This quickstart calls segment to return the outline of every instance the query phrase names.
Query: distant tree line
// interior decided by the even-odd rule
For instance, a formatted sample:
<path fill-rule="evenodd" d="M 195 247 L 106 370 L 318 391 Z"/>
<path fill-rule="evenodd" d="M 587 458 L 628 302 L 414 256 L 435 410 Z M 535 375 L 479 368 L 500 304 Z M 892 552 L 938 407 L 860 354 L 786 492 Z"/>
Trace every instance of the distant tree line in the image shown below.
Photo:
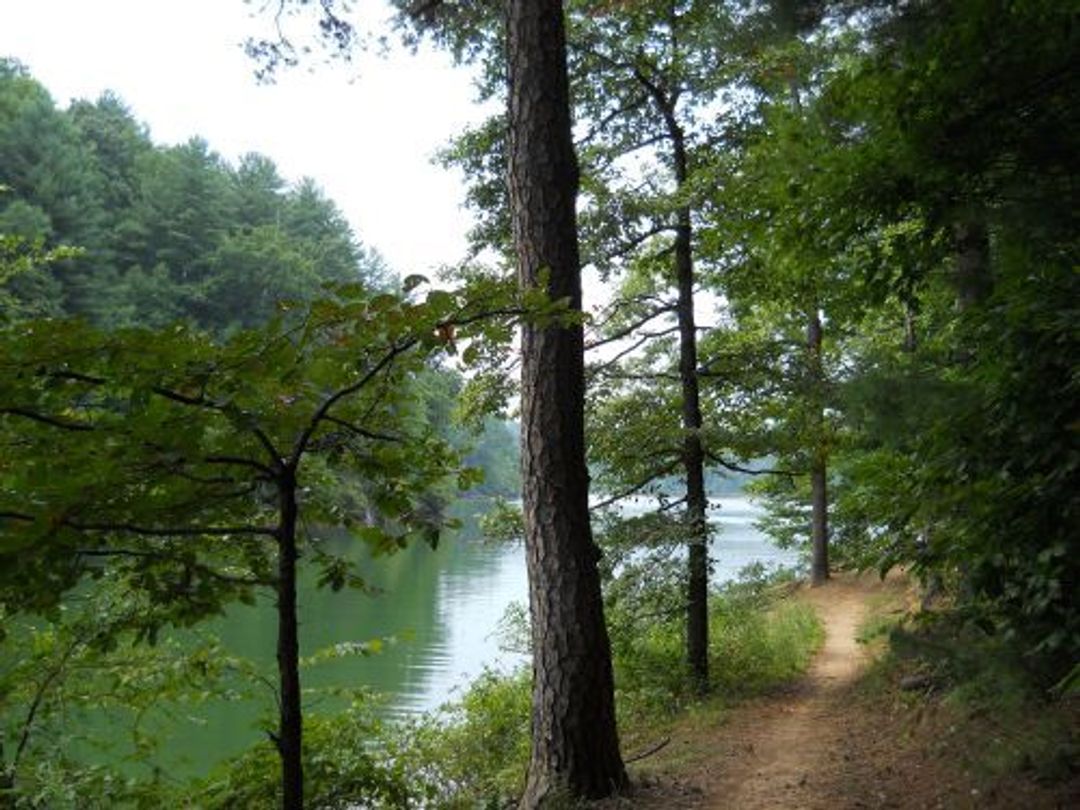
<path fill-rule="evenodd" d="M 17 62 L 0 62 L 0 235 L 48 250 L 63 247 L 75 249 L 0 281 L 0 320 L 37 316 L 82 318 L 105 329 L 136 327 L 160 328 L 181 322 L 224 338 L 239 329 L 261 326 L 284 312 L 282 306 L 312 300 L 333 284 L 357 284 L 372 293 L 391 291 L 398 282 L 379 254 L 361 243 L 336 205 L 310 177 L 293 184 L 281 177 L 272 159 L 250 152 L 232 166 L 199 137 L 177 146 L 158 146 L 118 96 L 108 91 L 95 101 L 78 100 L 60 110 L 46 89 Z M 517 496 L 516 443 L 499 420 L 488 420 L 486 431 L 471 431 L 456 423 L 452 411 L 463 382 L 445 365 L 424 375 L 418 386 L 428 394 L 428 415 L 437 429 L 471 454 L 489 473 L 477 490 L 481 493 Z"/>

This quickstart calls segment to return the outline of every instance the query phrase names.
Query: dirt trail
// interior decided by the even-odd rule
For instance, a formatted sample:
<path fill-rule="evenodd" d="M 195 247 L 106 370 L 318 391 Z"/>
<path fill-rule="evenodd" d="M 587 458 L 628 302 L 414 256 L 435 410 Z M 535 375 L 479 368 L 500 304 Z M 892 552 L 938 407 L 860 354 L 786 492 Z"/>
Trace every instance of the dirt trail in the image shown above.
<path fill-rule="evenodd" d="M 826 642 L 806 675 L 784 699 L 763 699 L 735 713 L 722 732 L 727 742 L 723 764 L 709 774 L 701 807 L 753 810 L 768 808 L 837 808 L 837 797 L 834 788 L 838 776 L 843 776 L 854 754 L 846 743 L 843 699 L 864 665 L 863 649 L 855 640 L 856 630 L 865 612 L 867 599 L 874 588 L 871 580 L 842 577 L 807 592 L 804 598 L 815 606 L 826 629 Z M 853 807 L 866 806 L 857 799 Z"/>
<path fill-rule="evenodd" d="M 637 786 L 632 794 L 602 804 L 606 808 L 641 810 L 948 810 L 1061 810 L 1080 807 L 1080 778 L 1057 787 L 1038 785 L 1029 775 L 1013 774 L 990 782 L 969 769 L 963 735 L 953 738 L 952 719 L 936 717 L 933 702 L 914 708 L 860 688 L 860 679 L 871 655 L 854 638 L 867 613 L 902 609 L 910 603 L 910 586 L 904 578 L 841 574 L 819 589 L 801 589 L 795 597 L 813 604 L 825 626 L 826 640 L 808 672 L 784 690 L 746 702 L 719 717 L 687 718 L 672 736 L 669 745 L 633 772 Z"/>
<path fill-rule="evenodd" d="M 804 810 L 910 806 L 897 800 L 899 792 L 864 755 L 874 728 L 857 722 L 853 728 L 852 689 L 867 660 L 866 651 L 854 638 L 873 596 L 891 588 L 899 600 L 902 589 L 895 581 L 883 583 L 876 577 L 840 574 L 820 588 L 801 590 L 798 597 L 814 605 L 825 627 L 826 638 L 808 673 L 785 690 L 741 704 L 713 728 L 692 730 L 685 739 L 672 739 L 672 745 L 652 768 L 656 778 L 647 780 L 632 796 L 613 806 L 657 810 L 786 810 Z M 677 764 L 680 748 L 701 752 L 691 757 L 697 764 Z M 671 768 L 662 762 L 672 756 Z"/>

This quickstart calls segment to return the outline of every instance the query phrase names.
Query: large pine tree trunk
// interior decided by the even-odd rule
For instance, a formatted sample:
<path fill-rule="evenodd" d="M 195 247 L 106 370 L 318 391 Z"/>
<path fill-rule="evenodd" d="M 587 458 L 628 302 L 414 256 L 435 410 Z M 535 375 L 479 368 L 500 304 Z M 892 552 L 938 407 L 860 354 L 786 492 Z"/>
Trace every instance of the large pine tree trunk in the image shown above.
<path fill-rule="evenodd" d="M 277 657 L 279 676 L 279 725 L 277 739 L 282 768 L 282 807 L 286 810 L 303 810 L 302 732 L 301 693 L 299 672 L 298 607 L 296 578 L 297 560 L 296 527 L 297 521 L 296 484 L 292 471 L 285 471 L 279 484 L 280 518 L 278 545 L 279 564 L 277 590 L 278 630 Z"/>
<path fill-rule="evenodd" d="M 598 551 L 592 539 L 588 509 L 588 476 L 585 462 L 583 333 L 580 326 L 525 324 L 522 335 L 522 438 L 523 496 L 533 649 L 532 753 L 523 807 L 538 807 L 570 797 L 602 797 L 626 785 L 616 732 L 610 647 L 604 620 L 597 567 Z M 575 210 L 578 176 L 571 135 L 562 4 L 557 0 L 507 0 L 510 152 L 509 187 L 520 282 L 525 289 L 545 283 L 551 299 L 567 301 L 572 309 L 581 309 L 581 287 Z"/>

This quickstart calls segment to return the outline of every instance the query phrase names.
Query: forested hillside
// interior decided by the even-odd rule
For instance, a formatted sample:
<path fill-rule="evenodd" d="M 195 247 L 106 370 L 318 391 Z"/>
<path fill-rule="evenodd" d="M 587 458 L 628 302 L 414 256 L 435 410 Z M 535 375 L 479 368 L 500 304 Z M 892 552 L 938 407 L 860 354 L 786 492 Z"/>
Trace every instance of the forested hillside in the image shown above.
<path fill-rule="evenodd" d="M 0 62 L 0 231 L 11 264 L 37 250 L 54 253 L 54 261 L 33 263 L 2 281 L 3 318 L 8 321 L 33 317 L 77 317 L 106 329 L 130 327 L 165 328 L 181 322 L 220 337 L 263 324 L 283 312 L 282 304 L 296 305 L 322 295 L 327 284 L 355 284 L 372 294 L 392 290 L 398 281 L 376 252 L 362 245 L 337 207 L 310 178 L 291 184 L 281 177 L 272 159 L 251 152 L 232 166 L 198 138 L 172 148 L 154 145 L 146 129 L 117 96 L 108 92 L 94 102 L 79 100 L 60 110 L 44 87 L 15 62 Z M 453 424 L 453 402 L 462 385 L 451 369 L 433 370 L 425 383 L 431 424 L 462 448 L 480 443 L 469 457 L 490 473 L 478 490 L 510 496 L 517 492 L 514 446 L 504 426 L 493 421 L 478 438 Z"/>
<path fill-rule="evenodd" d="M 80 248 L 81 256 L 8 282 L 22 313 L 79 316 L 106 327 L 139 325 L 161 327 L 182 319 L 219 334 L 265 322 L 274 313 L 277 300 L 312 298 L 326 282 L 356 282 L 374 290 L 388 286 L 391 278 L 377 255 L 360 245 L 335 205 L 309 179 L 289 186 L 269 158 L 251 153 L 232 167 L 199 138 L 175 147 L 159 147 L 118 97 L 107 94 L 95 101 L 79 101 L 61 111 L 44 88 L 15 63 L 0 65 L 0 106 L 5 124 L 0 134 L 3 195 L 0 199 L 0 227 L 6 235 Z"/>

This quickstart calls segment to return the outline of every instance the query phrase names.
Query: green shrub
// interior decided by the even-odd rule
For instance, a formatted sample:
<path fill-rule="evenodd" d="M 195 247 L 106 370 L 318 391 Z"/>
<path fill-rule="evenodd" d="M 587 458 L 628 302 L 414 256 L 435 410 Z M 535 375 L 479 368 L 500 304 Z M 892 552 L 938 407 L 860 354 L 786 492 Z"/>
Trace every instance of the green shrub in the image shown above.
<path fill-rule="evenodd" d="M 458 700 L 425 717 L 407 724 L 382 724 L 365 701 L 338 717 L 310 717 L 305 719 L 305 783 L 309 808 L 380 807 L 499 808 L 513 803 L 523 790 L 529 756 L 531 683 L 528 669 L 507 674 L 485 671 Z M 723 696 L 743 695 L 764 690 L 803 671 L 824 636 L 819 622 L 809 606 L 782 598 L 774 580 L 757 577 L 712 595 L 711 662 L 714 688 Z M 635 625 L 636 633 L 613 632 L 618 709 L 624 737 L 631 740 L 695 702 L 685 663 L 682 617 L 666 614 Z M 192 798 L 197 806 L 210 808 L 272 806 L 277 801 L 278 765 L 276 750 L 268 743 L 258 746 L 209 779 Z"/>
<path fill-rule="evenodd" d="M 761 692 L 804 671 L 825 637 L 819 620 L 810 606 L 783 598 L 784 591 L 776 576 L 751 575 L 747 579 L 727 585 L 710 599 L 710 678 L 713 691 L 726 698 Z M 635 633 L 615 634 L 613 648 L 620 717 L 632 724 L 652 718 L 671 717 L 696 700 L 685 659 L 684 621 L 681 613 L 638 626 Z"/>
<path fill-rule="evenodd" d="M 928 682 L 926 699 L 934 702 L 953 727 L 957 745 L 971 770 L 989 778 L 1003 778 L 1025 771 L 1042 780 L 1057 782 L 1080 769 L 1080 740 L 1075 729 L 1076 710 L 1075 699 L 1047 686 L 1047 672 L 1053 668 L 1026 649 L 1021 641 L 1001 633 L 989 633 L 955 615 L 944 614 L 909 625 L 896 626 L 890 634 L 889 656 L 882 666 L 893 673 L 893 681 L 912 671 L 920 673 Z"/>
<path fill-rule="evenodd" d="M 778 600 L 765 608 L 754 598 L 735 595 L 716 601 L 712 614 L 710 644 L 712 664 L 711 677 L 715 689 L 725 695 L 737 696 L 759 693 L 805 671 L 813 655 L 824 640 L 824 630 L 815 612 L 809 605 L 791 600 Z"/>
<path fill-rule="evenodd" d="M 430 798 L 433 790 L 425 779 L 416 777 L 416 768 L 401 737 L 374 715 L 371 700 L 357 700 L 349 709 L 336 716 L 309 715 L 304 720 L 305 807 L 322 810 L 359 807 L 407 807 L 419 804 Z M 187 802 L 201 808 L 239 808 L 272 807 L 280 805 L 280 760 L 276 749 L 270 741 L 260 744 L 220 768 L 188 795 Z"/>
<path fill-rule="evenodd" d="M 523 791 L 530 748 L 531 672 L 523 668 L 509 675 L 486 671 L 473 682 L 460 700 L 447 706 L 412 727 L 411 767 L 423 772 L 425 781 L 433 786 L 433 804 L 447 808 L 504 807 Z"/>

